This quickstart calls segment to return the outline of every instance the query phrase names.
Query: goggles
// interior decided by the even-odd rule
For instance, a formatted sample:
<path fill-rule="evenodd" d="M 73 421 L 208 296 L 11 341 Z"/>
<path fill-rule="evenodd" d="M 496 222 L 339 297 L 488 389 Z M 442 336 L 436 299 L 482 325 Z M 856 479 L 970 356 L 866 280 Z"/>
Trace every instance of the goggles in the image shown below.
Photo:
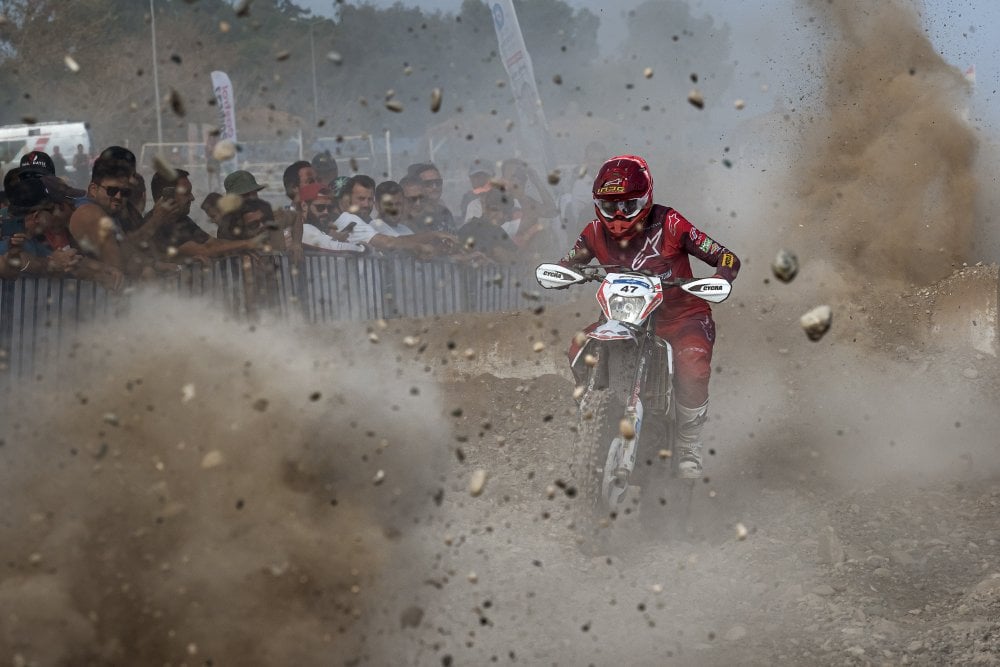
<path fill-rule="evenodd" d="M 609 218 L 618 217 L 622 217 L 626 219 L 632 219 L 641 211 L 645 208 L 649 200 L 648 195 L 642 197 L 617 201 L 613 201 L 601 199 L 594 199 L 595 204 L 602 214 Z"/>

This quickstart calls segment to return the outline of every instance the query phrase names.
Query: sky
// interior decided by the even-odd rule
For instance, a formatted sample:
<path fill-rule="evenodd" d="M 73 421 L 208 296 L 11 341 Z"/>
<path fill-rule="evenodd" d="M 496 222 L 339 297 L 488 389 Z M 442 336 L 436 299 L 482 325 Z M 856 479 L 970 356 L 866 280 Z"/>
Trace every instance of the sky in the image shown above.
<path fill-rule="evenodd" d="M 794 56 L 796 39 L 807 39 L 802 31 L 795 31 L 792 10 L 802 3 L 791 0 L 689 0 L 694 15 L 709 14 L 733 27 L 733 54 L 741 63 L 736 73 L 754 80 L 755 86 L 768 86 L 771 96 L 795 97 L 795 87 L 801 83 L 796 74 L 798 63 Z M 976 83 L 971 104 L 971 121 L 991 130 L 1000 129 L 1000 101 L 997 96 L 1000 67 L 1000 0 L 922 0 L 925 27 L 932 42 L 946 60 L 963 71 L 974 64 L 976 71 Z M 599 38 L 602 54 L 610 53 L 625 38 L 625 18 L 628 11 L 644 0 L 565 0 L 573 7 L 589 9 L 601 19 Z M 404 0 L 402 4 L 434 11 L 454 12 L 461 6 L 461 0 Z M 298 4 L 320 15 L 332 15 L 335 0 L 296 0 Z M 367 0 L 368 4 L 388 8 L 400 0 Z M 797 48 L 806 48 L 805 42 Z"/>

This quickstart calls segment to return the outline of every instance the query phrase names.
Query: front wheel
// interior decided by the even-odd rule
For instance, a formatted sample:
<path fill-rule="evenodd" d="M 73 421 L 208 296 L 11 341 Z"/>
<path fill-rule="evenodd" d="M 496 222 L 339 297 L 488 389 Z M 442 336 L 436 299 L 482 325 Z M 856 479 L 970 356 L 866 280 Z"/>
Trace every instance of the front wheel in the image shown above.
<path fill-rule="evenodd" d="M 570 472 L 577 485 L 578 495 L 579 519 L 585 524 L 591 524 L 607 515 L 602 486 L 606 459 L 609 445 L 618 432 L 612 432 L 609 423 L 618 421 L 610 419 L 612 398 L 609 389 L 589 389 L 582 398 L 579 411 L 578 434 L 577 442 L 570 463 Z"/>

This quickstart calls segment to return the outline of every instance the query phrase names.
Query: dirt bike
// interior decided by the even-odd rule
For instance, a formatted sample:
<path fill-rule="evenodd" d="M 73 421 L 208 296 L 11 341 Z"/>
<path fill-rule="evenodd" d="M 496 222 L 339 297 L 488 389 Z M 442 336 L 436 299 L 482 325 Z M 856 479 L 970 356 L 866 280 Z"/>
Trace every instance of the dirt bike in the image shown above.
<path fill-rule="evenodd" d="M 604 316 L 601 322 L 587 329 L 581 349 L 572 363 L 579 403 L 578 444 L 569 465 L 583 505 L 594 517 L 616 516 L 630 485 L 640 486 L 639 508 L 644 515 L 650 507 L 665 504 L 664 489 L 676 472 L 676 457 L 672 457 L 676 427 L 673 394 L 673 358 L 670 344 L 655 334 L 655 312 L 663 301 L 663 289 L 676 288 L 715 304 L 726 300 L 732 286 L 722 278 L 676 279 L 611 265 L 591 265 L 578 270 L 548 263 L 536 267 L 536 279 L 544 289 L 560 289 L 592 281 L 602 281 L 596 296 Z M 639 460 L 646 464 L 637 468 Z"/>

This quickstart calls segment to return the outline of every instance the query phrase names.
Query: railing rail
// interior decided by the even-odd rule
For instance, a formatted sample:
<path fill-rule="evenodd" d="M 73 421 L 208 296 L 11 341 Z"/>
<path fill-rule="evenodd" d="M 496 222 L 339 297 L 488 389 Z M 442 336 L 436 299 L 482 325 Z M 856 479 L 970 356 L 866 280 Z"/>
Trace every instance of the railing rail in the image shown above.
<path fill-rule="evenodd" d="M 160 289 L 168 294 L 213 300 L 237 318 L 253 319 L 266 312 L 282 318 L 299 317 L 312 324 L 408 317 L 421 317 L 468 312 L 512 311 L 535 306 L 540 298 L 528 266 L 476 266 L 445 261 L 423 261 L 408 257 L 341 256 L 330 254 L 307 254 L 300 270 L 281 255 L 237 256 L 222 258 L 207 267 L 194 265 L 158 281 Z M 75 332 L 89 321 L 116 317 L 125 312 L 131 299 L 140 298 L 142 293 L 110 294 L 94 283 L 79 280 L 23 276 L 14 281 L 0 281 L 0 368 L 6 376 L 23 377 L 39 372 L 70 352 Z"/>

